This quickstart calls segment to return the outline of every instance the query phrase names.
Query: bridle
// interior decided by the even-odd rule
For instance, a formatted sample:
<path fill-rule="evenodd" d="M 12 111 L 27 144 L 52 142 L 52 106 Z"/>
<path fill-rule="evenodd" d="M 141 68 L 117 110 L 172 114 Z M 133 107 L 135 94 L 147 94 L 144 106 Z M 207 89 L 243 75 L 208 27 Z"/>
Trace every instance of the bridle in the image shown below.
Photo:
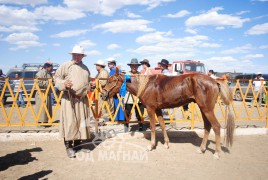
<path fill-rule="evenodd" d="M 113 76 L 116 77 L 116 81 L 115 84 L 108 89 L 105 87 L 103 89 L 104 91 L 109 92 L 114 88 L 116 87 L 118 82 L 119 82 L 119 81 L 121 78 L 123 83 L 124 79 L 124 78 L 119 75 L 119 77 L 117 76 Z"/>

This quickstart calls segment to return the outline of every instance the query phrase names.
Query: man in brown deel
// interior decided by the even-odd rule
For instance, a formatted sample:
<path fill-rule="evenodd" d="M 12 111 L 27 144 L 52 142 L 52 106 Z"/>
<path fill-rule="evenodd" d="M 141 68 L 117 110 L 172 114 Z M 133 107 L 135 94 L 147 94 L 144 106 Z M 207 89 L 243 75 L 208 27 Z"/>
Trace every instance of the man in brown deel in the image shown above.
<path fill-rule="evenodd" d="M 52 78 L 52 76 L 51 72 L 53 68 L 52 63 L 50 62 L 46 62 L 48 63 L 45 63 L 42 69 L 36 74 L 35 78 Z M 43 80 L 39 79 L 38 82 L 39 87 L 42 94 L 44 96 L 46 91 L 49 84 L 49 81 L 47 80 Z M 51 96 L 51 90 L 49 90 L 47 95 L 46 98 L 46 105 L 48 112 L 50 116 L 52 115 Z M 42 105 L 42 102 L 41 97 L 38 91 L 37 92 L 35 98 L 35 108 L 37 113 L 39 112 Z M 42 107 L 42 109 L 39 120 L 37 121 L 40 123 L 47 123 L 48 121 L 48 117 L 44 107 Z"/>
<path fill-rule="evenodd" d="M 90 74 L 89 70 L 85 64 L 83 64 L 82 60 L 86 55 L 83 50 L 81 46 L 75 45 L 71 53 L 72 56 L 72 60 L 64 63 L 57 70 L 54 77 L 55 85 L 59 90 L 64 92 L 61 101 L 60 124 L 60 135 L 64 140 L 65 148 L 66 146 L 67 155 L 70 159 L 75 157 L 75 151 L 80 149 L 76 148 L 81 146 L 81 141 L 86 140 L 90 138 L 89 113 L 90 115 L 87 93 L 90 89 L 90 84 L 89 86 L 90 78 Z"/>
<path fill-rule="evenodd" d="M 98 72 L 98 73 L 95 78 L 98 79 L 103 78 L 107 78 L 109 77 L 109 73 L 105 68 L 105 63 L 103 61 L 99 60 L 93 65 L 96 65 L 96 69 Z M 101 110 L 102 105 L 104 101 L 102 99 L 100 96 L 101 96 L 101 93 L 99 93 L 98 104 L 98 115 L 101 111 L 101 117 L 103 117 L 99 119 L 100 122 L 104 122 L 109 120 L 109 116 L 107 112 L 108 112 L 105 108 Z M 99 80 L 99 84 L 102 88 L 106 85 L 107 81 L 107 80 L 102 79 L 104 80 Z M 91 85 L 93 89 L 96 88 L 96 81 L 94 82 L 92 82 Z M 112 111 L 111 113 L 113 113 Z"/>

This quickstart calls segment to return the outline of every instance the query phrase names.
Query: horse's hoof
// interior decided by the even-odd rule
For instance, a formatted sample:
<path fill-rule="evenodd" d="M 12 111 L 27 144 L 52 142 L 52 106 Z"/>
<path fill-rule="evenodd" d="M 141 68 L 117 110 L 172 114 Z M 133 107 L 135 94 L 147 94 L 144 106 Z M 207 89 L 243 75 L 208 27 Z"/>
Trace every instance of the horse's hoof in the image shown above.
<path fill-rule="evenodd" d="M 154 146 L 150 145 L 147 146 L 147 151 L 152 151 L 154 148 Z"/>
<path fill-rule="evenodd" d="M 197 151 L 197 153 L 201 154 L 205 153 L 206 149 L 204 149 L 198 148 Z"/>
<path fill-rule="evenodd" d="M 215 160 L 219 160 L 220 158 L 219 154 L 218 153 L 214 153 L 213 157 Z"/>
<path fill-rule="evenodd" d="M 167 149 L 169 149 L 169 145 L 167 144 L 166 144 L 163 146 Z"/>

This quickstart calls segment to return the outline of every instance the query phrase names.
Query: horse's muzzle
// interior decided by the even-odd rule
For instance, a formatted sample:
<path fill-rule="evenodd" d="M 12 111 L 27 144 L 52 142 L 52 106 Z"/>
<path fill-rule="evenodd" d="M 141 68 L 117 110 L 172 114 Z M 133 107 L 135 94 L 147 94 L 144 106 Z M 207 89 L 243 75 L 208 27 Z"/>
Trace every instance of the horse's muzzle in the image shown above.
<path fill-rule="evenodd" d="M 109 96 L 109 92 L 108 92 L 104 90 L 103 91 L 100 96 L 102 99 L 102 100 L 106 101 L 107 100 Z"/>

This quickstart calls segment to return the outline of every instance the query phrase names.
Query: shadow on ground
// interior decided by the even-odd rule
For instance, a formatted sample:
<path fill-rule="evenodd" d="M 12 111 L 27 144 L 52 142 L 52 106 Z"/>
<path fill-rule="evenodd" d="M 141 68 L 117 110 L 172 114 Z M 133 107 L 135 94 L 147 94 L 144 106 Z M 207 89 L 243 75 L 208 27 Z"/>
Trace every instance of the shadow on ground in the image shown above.
<path fill-rule="evenodd" d="M 18 165 L 24 165 L 29 163 L 33 161 L 38 161 L 38 159 L 32 156 L 31 152 L 41 152 L 42 150 L 42 148 L 38 147 L 35 148 L 22 150 L 23 151 L 18 151 L 14 153 L 8 154 L 2 157 L 0 157 L 0 162 L 1 166 L 0 167 L 0 171 L 3 171 L 9 168 L 10 167 Z"/>

